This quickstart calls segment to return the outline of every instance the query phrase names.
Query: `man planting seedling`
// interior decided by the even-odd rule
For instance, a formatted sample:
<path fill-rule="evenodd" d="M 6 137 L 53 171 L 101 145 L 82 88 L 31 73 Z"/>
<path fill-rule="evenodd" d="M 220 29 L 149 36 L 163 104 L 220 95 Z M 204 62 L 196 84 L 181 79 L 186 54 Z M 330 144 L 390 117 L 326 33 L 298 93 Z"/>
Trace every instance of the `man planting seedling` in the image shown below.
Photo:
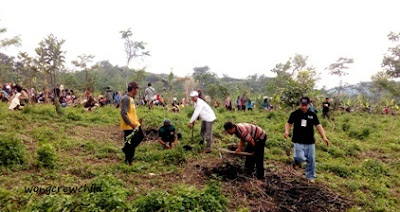
<path fill-rule="evenodd" d="M 243 147 L 246 142 L 247 144 L 245 151 L 250 153 L 253 152 L 253 156 L 246 156 L 245 170 L 248 175 L 252 175 L 255 165 L 256 167 L 256 173 L 258 179 L 264 179 L 264 168 L 263 164 L 265 143 L 267 138 L 266 133 L 258 126 L 251 124 L 245 123 L 241 123 L 235 124 L 229 121 L 224 124 L 225 131 L 229 134 L 237 136 L 240 140 L 239 146 L 235 152 L 237 154 L 241 152 Z"/>
<path fill-rule="evenodd" d="M 299 109 L 291 113 L 288 121 L 285 126 L 285 131 L 283 135 L 285 139 L 287 139 L 292 125 L 294 126 L 292 141 L 294 144 L 294 159 L 293 168 L 298 170 L 303 162 L 308 162 L 305 170 L 305 174 L 309 182 L 314 183 L 316 178 L 316 174 L 315 171 L 316 167 L 315 162 L 315 150 L 314 125 L 316 127 L 323 140 L 328 146 L 329 140 L 326 138 L 324 130 L 317 117 L 316 114 L 310 111 L 309 110 L 310 99 L 308 97 L 304 97 L 300 99 Z"/>

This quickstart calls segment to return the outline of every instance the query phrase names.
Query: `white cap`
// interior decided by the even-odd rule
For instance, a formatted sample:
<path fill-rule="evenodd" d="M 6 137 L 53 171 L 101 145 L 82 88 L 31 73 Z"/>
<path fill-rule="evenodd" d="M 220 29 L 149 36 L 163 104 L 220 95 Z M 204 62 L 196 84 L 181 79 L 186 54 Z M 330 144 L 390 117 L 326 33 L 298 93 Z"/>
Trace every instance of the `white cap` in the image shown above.
<path fill-rule="evenodd" d="M 193 91 L 190 93 L 190 97 L 198 97 L 198 95 L 199 95 L 197 91 Z"/>

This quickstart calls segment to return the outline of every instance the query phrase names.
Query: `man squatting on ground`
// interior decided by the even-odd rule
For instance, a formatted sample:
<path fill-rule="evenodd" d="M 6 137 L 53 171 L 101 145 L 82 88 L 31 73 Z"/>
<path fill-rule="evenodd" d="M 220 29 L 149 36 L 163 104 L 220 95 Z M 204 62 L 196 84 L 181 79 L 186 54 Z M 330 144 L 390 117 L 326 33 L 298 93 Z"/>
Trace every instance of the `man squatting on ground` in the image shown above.
<path fill-rule="evenodd" d="M 176 136 L 175 133 L 175 128 L 173 124 L 172 126 L 171 120 L 167 119 L 165 119 L 163 123 L 163 125 L 159 130 L 159 137 L 158 141 L 165 147 L 163 148 L 169 149 L 173 147 L 177 144 L 178 141 Z"/>
<path fill-rule="evenodd" d="M 195 109 L 193 114 L 190 120 L 189 127 L 191 129 L 194 125 L 195 121 L 199 116 L 202 120 L 201 131 L 202 142 L 201 140 L 200 144 L 203 144 L 205 139 L 207 141 L 207 145 L 205 150 L 206 154 L 211 152 L 212 142 L 212 127 L 213 123 L 216 119 L 216 117 L 212 109 L 211 108 L 203 99 L 199 98 L 199 95 L 197 91 L 192 91 L 190 94 L 192 100 L 195 104 Z"/>
<path fill-rule="evenodd" d="M 264 149 L 267 137 L 266 133 L 258 126 L 251 124 L 245 123 L 241 123 L 235 124 L 229 121 L 224 124 L 224 128 L 227 133 L 231 135 L 235 134 L 236 137 L 240 138 L 239 146 L 235 152 L 236 153 L 241 152 L 245 142 L 247 144 L 245 152 L 254 153 L 254 156 L 246 156 L 245 167 L 246 174 L 251 175 L 254 170 L 254 166 L 256 166 L 256 174 L 257 178 L 261 180 L 264 179 L 264 168 L 263 164 L 264 158 Z"/>
<path fill-rule="evenodd" d="M 316 127 L 323 140 L 328 146 L 329 140 L 326 138 L 324 130 L 317 117 L 316 114 L 310 111 L 309 110 L 310 99 L 307 97 L 303 97 L 300 101 L 299 109 L 291 113 L 288 121 L 285 126 L 285 131 L 283 135 L 286 138 L 288 138 L 290 129 L 293 124 L 294 126 L 292 141 L 294 144 L 294 160 L 293 169 L 299 169 L 302 163 L 306 161 L 307 165 L 305 170 L 305 174 L 309 182 L 315 182 L 316 176 L 315 150 L 314 125 Z"/>
<path fill-rule="evenodd" d="M 135 152 L 135 149 L 145 137 L 141 128 L 141 120 L 139 120 L 136 113 L 136 109 L 135 105 L 134 98 L 140 88 L 137 82 L 130 82 L 127 89 L 128 93 L 122 97 L 121 103 L 120 120 L 120 129 L 124 131 L 124 138 L 125 144 L 122 150 L 125 154 L 125 162 L 131 166 Z M 133 133 L 135 134 L 129 137 Z"/>

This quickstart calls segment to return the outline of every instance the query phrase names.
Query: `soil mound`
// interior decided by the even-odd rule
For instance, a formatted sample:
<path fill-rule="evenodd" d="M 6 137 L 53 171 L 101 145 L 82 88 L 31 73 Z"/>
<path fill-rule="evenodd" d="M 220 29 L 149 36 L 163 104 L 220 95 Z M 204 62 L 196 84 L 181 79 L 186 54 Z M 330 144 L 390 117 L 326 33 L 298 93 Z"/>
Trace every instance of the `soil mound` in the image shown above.
<path fill-rule="evenodd" d="M 303 178 L 294 175 L 290 172 L 281 172 L 270 170 L 266 172 L 264 184 L 257 187 L 250 185 L 253 179 L 248 176 L 244 175 L 243 165 L 237 160 L 227 160 L 215 163 L 210 167 L 203 167 L 203 171 L 207 176 L 216 175 L 222 178 L 223 181 L 233 183 L 235 188 L 237 188 L 238 196 L 246 196 L 250 201 L 250 205 L 257 211 L 283 211 L 291 212 L 314 211 L 345 211 L 353 205 L 347 198 L 332 191 L 324 185 L 316 183 L 316 184 L 309 183 Z M 262 200 L 262 204 L 258 204 Z"/>

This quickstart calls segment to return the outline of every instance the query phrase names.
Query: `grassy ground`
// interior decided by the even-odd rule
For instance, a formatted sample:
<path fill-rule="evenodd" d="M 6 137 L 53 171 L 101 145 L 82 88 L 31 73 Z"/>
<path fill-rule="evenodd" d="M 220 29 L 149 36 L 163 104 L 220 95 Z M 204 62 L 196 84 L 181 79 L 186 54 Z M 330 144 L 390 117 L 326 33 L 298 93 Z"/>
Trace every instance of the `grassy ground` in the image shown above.
<path fill-rule="evenodd" d="M 57 115 L 52 105 L 27 106 L 23 111 L 8 111 L 6 104 L 0 103 L 0 211 L 91 211 L 121 211 L 133 209 L 139 211 L 185 211 L 189 210 L 222 211 L 251 211 L 269 207 L 274 211 L 284 210 L 278 207 L 280 200 L 264 192 L 268 188 L 253 184 L 255 180 L 249 179 L 243 181 L 227 180 L 206 172 L 223 162 L 232 159 L 224 155 L 222 159 L 217 151 L 206 155 L 198 144 L 200 127 L 198 122 L 194 130 L 194 142 L 191 141 L 191 131 L 186 127 L 193 109 L 185 107 L 180 114 L 169 113 L 158 107 L 150 113 L 145 107 L 138 107 L 138 116 L 144 119 L 143 124 L 145 130 L 158 129 L 165 118 L 170 118 L 183 137 L 176 149 L 164 150 L 154 139 L 154 135 L 149 135 L 148 140 L 138 146 L 134 164 L 129 166 L 122 163 L 124 155 L 121 151 L 123 144 L 123 138 L 118 126 L 119 122 L 118 110 L 112 107 L 100 108 L 93 112 L 86 112 L 81 108 L 65 108 L 62 115 Z M 329 147 L 325 147 L 317 134 L 317 171 L 318 177 L 316 189 L 326 189 L 351 202 L 348 211 L 400 211 L 400 130 L 400 122 L 397 117 L 372 114 L 345 114 L 335 113 L 334 121 L 320 120 L 331 142 Z M 223 132 L 223 123 L 227 121 L 255 123 L 266 130 L 268 137 L 265 157 L 266 175 L 286 176 L 287 183 L 287 173 L 292 173 L 290 166 L 291 142 L 284 139 L 282 135 L 289 112 L 281 111 L 267 113 L 263 111 L 243 112 L 228 112 L 221 108 L 216 109 L 217 119 L 214 125 L 215 147 L 225 147 L 230 143 L 239 141 Z M 25 188 L 36 186 L 47 188 L 51 186 L 81 186 L 90 184 L 102 185 L 102 192 L 91 193 L 87 192 L 66 193 L 58 192 L 27 193 Z M 190 151 L 184 151 L 182 146 L 188 144 L 194 148 Z M 295 174 L 290 176 L 302 180 L 301 176 Z M 238 163 L 242 165 L 243 159 L 237 159 Z"/>

